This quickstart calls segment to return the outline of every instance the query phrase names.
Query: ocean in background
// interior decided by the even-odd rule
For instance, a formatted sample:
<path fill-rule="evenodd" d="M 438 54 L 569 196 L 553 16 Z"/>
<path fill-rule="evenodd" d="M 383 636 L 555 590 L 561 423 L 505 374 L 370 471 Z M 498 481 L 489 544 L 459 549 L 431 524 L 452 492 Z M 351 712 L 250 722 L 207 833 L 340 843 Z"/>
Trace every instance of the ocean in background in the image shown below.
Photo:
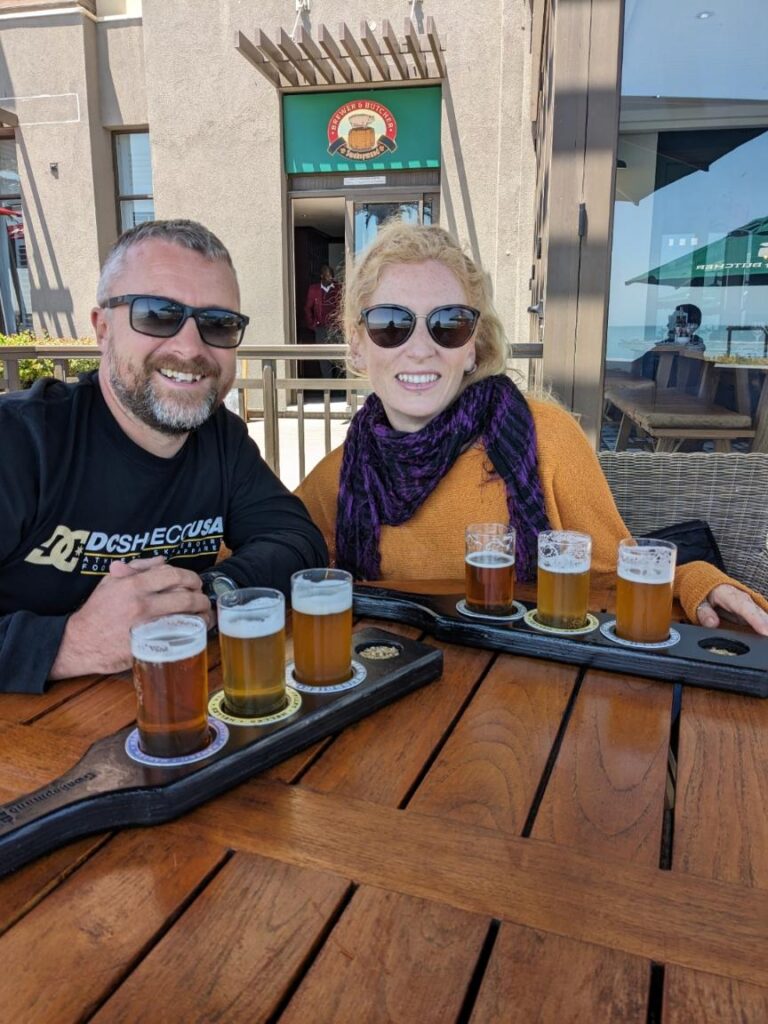
<path fill-rule="evenodd" d="M 606 357 L 607 363 L 624 364 L 638 358 L 655 344 L 665 339 L 667 332 L 666 327 L 651 325 L 639 326 L 609 326 L 607 332 L 607 348 Z M 734 333 L 731 349 L 732 353 L 751 357 L 764 355 L 764 337 L 761 331 Z M 705 343 L 707 353 L 712 354 L 726 353 L 727 347 L 726 333 L 723 328 L 702 326 L 696 331 Z"/>

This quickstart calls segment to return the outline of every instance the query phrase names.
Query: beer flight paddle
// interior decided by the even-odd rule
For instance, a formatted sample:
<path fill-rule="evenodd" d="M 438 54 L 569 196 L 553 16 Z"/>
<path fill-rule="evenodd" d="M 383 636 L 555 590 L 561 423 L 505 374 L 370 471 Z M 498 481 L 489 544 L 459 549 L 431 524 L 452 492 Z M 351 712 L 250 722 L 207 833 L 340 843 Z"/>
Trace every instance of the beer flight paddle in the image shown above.
<path fill-rule="evenodd" d="M 449 595 L 417 594 L 364 584 L 355 586 L 354 614 L 411 625 L 442 641 L 623 673 L 763 698 L 768 697 L 768 638 L 727 629 L 712 629 L 685 623 L 674 623 L 666 645 L 634 644 L 614 637 L 615 615 L 589 612 L 590 624 L 582 630 L 546 632 L 532 624 L 533 603 L 516 601 L 520 608 L 513 620 L 467 614 L 458 609 L 464 604 L 464 593 Z"/>
<path fill-rule="evenodd" d="M 228 713 L 221 690 L 213 694 L 209 707 L 218 708 L 218 718 L 209 718 L 210 742 L 201 750 L 183 757 L 159 757 L 142 749 L 135 724 L 95 742 L 72 769 L 38 789 L 0 805 L 0 877 L 77 837 L 117 827 L 158 824 L 176 817 L 381 708 L 442 675 L 443 652 L 427 644 L 370 627 L 353 634 L 350 648 L 354 670 L 350 679 L 334 687 L 301 686 L 289 670 L 287 688 L 291 696 L 288 705 L 278 713 L 248 720 Z M 143 636 L 142 640 L 157 647 L 166 640 Z M 192 636 L 185 641 L 196 657 L 195 641 Z"/>

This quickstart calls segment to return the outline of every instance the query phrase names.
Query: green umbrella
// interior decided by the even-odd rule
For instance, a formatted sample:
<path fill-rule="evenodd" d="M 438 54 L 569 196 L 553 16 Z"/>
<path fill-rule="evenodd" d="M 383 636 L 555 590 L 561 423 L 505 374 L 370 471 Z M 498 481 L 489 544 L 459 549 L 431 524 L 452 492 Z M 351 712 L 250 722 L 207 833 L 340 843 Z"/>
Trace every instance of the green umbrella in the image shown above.
<path fill-rule="evenodd" d="M 768 285 L 768 217 L 762 217 L 730 232 L 725 237 L 625 282 L 670 286 L 675 288 L 709 286 L 754 285 Z"/>

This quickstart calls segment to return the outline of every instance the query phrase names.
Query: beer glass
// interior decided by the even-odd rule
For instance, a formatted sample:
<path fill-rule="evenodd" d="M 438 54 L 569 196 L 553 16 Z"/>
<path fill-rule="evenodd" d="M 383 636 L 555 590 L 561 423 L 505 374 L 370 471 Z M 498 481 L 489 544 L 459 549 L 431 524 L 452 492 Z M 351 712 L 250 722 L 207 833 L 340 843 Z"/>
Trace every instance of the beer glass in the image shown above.
<path fill-rule="evenodd" d="M 486 615 L 506 616 L 512 613 L 514 596 L 515 530 L 510 526 L 499 523 L 469 524 L 465 531 L 465 570 L 466 606 L 471 611 Z"/>
<path fill-rule="evenodd" d="M 180 614 L 164 616 L 132 627 L 130 631 L 131 652 L 133 659 L 133 678 L 137 696 L 137 718 L 140 748 L 148 755 L 171 758 L 191 754 L 207 746 L 210 736 L 207 718 L 208 685 L 207 670 L 207 629 L 205 621 L 198 616 Z"/>
<path fill-rule="evenodd" d="M 258 717 L 272 714 L 282 709 L 286 702 L 285 671 L 285 602 L 283 594 L 276 590 L 264 588 L 245 588 L 225 593 L 218 598 L 217 608 L 226 710 L 231 714 L 244 717 Z"/>
<path fill-rule="evenodd" d="M 663 540 L 628 538 L 620 542 L 618 552 L 616 634 L 620 638 L 642 643 L 661 642 L 668 638 L 673 597 L 673 586 L 677 549 L 675 544 Z"/>
<path fill-rule="evenodd" d="M 352 607 L 352 577 L 348 572 L 334 569 L 312 569 L 295 573 L 292 577 L 292 612 L 295 678 L 302 684 L 321 686 L 333 685 L 346 681 L 352 675 L 351 654 Z"/>
<path fill-rule="evenodd" d="M 542 531 L 538 537 L 537 619 L 544 625 L 563 630 L 582 628 L 586 623 L 589 599 L 589 590 L 592 540 L 589 535 L 572 531 Z"/>

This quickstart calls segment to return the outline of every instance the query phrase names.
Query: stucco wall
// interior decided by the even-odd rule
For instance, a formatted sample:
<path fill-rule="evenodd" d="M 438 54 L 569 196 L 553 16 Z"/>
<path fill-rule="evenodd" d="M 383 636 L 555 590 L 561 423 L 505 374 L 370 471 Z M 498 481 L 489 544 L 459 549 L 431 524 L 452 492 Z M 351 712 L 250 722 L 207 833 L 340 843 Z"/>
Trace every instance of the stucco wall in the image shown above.
<path fill-rule="evenodd" d="M 155 204 L 158 217 L 186 216 L 200 219 L 219 234 L 232 251 L 241 281 L 243 308 L 252 316 L 249 342 L 280 343 L 287 340 L 288 274 L 286 239 L 288 216 L 282 167 L 280 109 L 277 91 L 233 49 L 236 29 L 252 37 L 258 25 L 274 38 L 279 25 L 291 32 L 295 10 L 286 0 L 143 0 L 143 18 L 106 22 L 85 29 L 78 17 L 28 20 L 18 31 L 18 42 L 6 47 L 6 22 L 2 45 L 13 73 L 24 64 L 23 48 L 48 48 L 52 58 L 38 63 L 28 87 L 40 92 L 75 91 L 81 100 L 80 127 L 66 129 L 70 148 L 59 156 L 60 176 L 55 184 L 45 179 L 49 151 L 65 151 L 56 126 L 40 129 L 34 141 L 35 183 L 55 246 L 62 287 L 71 291 L 72 324 L 85 330 L 100 249 L 116 229 L 106 199 L 105 127 L 150 125 Z M 417 17 L 434 16 L 447 49 L 442 124 L 443 153 L 441 219 L 487 267 L 494 281 L 499 309 L 512 341 L 526 338 L 535 172 L 529 121 L 529 10 L 527 0 L 428 0 L 416 5 Z M 357 33 L 361 18 L 390 19 L 399 34 L 409 8 L 400 0 L 314 0 L 308 23 L 316 37 L 321 21 L 336 30 L 342 19 Z M 62 195 L 85 225 L 73 243 L 71 228 L 61 220 Z M 89 61 L 92 28 L 98 36 L 98 73 Z M 40 288 L 36 295 L 41 308 L 54 297 Z M 99 93 L 97 104 L 83 95 L 87 83 Z M 24 127 L 22 151 L 33 145 L 33 134 Z"/>

